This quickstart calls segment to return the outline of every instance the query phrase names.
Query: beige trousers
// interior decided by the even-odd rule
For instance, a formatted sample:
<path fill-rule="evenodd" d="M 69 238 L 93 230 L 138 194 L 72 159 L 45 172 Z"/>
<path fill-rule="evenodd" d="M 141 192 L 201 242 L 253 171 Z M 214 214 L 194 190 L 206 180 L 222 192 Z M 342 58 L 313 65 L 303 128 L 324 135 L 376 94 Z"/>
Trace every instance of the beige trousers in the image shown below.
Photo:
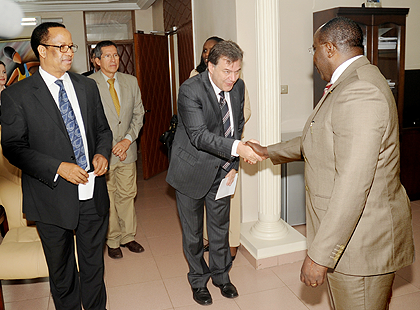
<path fill-rule="evenodd" d="M 332 307 L 336 310 L 388 310 L 392 291 L 392 287 L 395 275 L 395 272 L 382 275 L 368 276 L 364 277 L 360 276 L 353 276 L 342 274 L 337 272 L 327 273 L 327 278 Z"/>
<path fill-rule="evenodd" d="M 241 178 L 239 174 L 236 187 L 235 194 L 231 196 L 230 216 L 229 233 L 229 243 L 230 247 L 238 247 L 240 244 L 241 217 Z M 204 220 L 203 235 L 204 239 L 208 240 L 206 220 L 206 212 L 204 212 Z M 238 174 L 241 170 L 240 168 Z"/>
<path fill-rule="evenodd" d="M 112 165 L 106 175 L 107 181 L 108 192 L 110 200 L 109 223 L 107 238 L 107 245 L 112 248 L 116 248 L 133 240 L 136 233 L 137 225 L 136 214 L 134 206 L 134 199 L 137 193 L 136 170 L 136 162 L 127 164 L 120 162 L 118 164 Z"/>

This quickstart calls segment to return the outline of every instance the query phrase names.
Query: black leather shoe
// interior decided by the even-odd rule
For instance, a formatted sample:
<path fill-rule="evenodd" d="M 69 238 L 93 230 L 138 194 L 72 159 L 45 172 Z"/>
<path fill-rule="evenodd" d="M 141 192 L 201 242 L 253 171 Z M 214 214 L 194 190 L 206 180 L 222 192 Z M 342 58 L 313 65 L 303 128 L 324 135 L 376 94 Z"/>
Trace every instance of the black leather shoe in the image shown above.
<path fill-rule="evenodd" d="M 131 241 L 125 244 L 121 244 L 122 247 L 126 247 L 132 252 L 136 253 L 140 253 L 144 251 L 144 249 L 140 244 L 135 241 Z"/>
<path fill-rule="evenodd" d="M 114 259 L 119 259 L 123 257 L 122 251 L 121 251 L 120 247 L 116 248 L 110 248 L 108 245 L 108 253 L 109 257 L 113 258 Z"/>
<path fill-rule="evenodd" d="M 203 305 L 211 305 L 212 303 L 212 298 L 209 291 L 208 291 L 207 287 L 203 287 L 199 288 L 192 288 L 193 294 L 193 298 L 198 304 Z"/>
<path fill-rule="evenodd" d="M 238 293 L 236 287 L 230 282 L 229 282 L 225 284 L 218 285 L 213 282 L 213 286 L 214 285 L 219 288 L 220 288 L 221 292 L 222 295 L 227 298 L 234 298 L 238 297 Z"/>

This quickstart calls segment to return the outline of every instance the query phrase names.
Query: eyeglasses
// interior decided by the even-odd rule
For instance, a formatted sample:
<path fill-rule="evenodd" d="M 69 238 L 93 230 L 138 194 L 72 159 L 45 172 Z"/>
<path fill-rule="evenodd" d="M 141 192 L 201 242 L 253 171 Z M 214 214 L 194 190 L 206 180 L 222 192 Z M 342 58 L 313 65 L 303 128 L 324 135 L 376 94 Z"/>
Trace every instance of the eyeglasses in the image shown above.
<path fill-rule="evenodd" d="M 39 44 L 46 47 L 52 47 L 59 48 L 59 49 L 61 53 L 66 53 L 70 48 L 73 53 L 77 52 L 78 48 L 78 46 L 76 45 L 57 45 L 41 44 L 43 43 Z"/>
<path fill-rule="evenodd" d="M 102 58 L 108 59 L 115 58 L 115 59 L 119 58 L 119 55 L 117 54 L 104 54 L 106 55 L 102 55 L 101 58 L 104 57 Z"/>
<path fill-rule="evenodd" d="M 316 50 L 316 49 L 313 45 L 309 48 L 308 49 L 309 53 L 312 55 L 314 55 Z M 321 46 L 327 44 L 327 42 L 323 43 L 318 46 Z"/>

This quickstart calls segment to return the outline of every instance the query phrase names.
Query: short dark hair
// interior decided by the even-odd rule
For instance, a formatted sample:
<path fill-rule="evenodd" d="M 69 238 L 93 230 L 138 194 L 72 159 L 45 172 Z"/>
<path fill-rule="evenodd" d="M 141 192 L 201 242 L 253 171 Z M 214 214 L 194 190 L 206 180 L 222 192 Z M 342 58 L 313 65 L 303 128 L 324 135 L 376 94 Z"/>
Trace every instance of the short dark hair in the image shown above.
<path fill-rule="evenodd" d="M 3 65 L 6 69 L 6 66 L 4 62 L 0 60 L 0 65 Z"/>
<path fill-rule="evenodd" d="M 31 38 L 31 46 L 34 53 L 38 60 L 39 60 L 39 53 L 37 49 L 40 44 L 41 46 L 41 43 L 46 43 L 49 37 L 49 28 L 55 28 L 57 27 L 66 28 L 63 24 L 55 22 L 44 22 L 46 23 L 42 23 L 35 28 L 32 33 Z"/>
<path fill-rule="evenodd" d="M 225 40 L 227 41 L 222 41 L 213 46 L 209 54 L 208 61 L 215 65 L 217 65 L 220 58 L 222 57 L 226 57 L 230 62 L 234 62 L 238 60 L 242 60 L 243 58 L 243 52 L 241 48 L 240 48 L 238 44 L 230 40 Z"/>
<path fill-rule="evenodd" d="M 322 26 L 319 30 L 319 37 L 320 43 L 324 43 L 329 42 L 333 43 L 338 49 L 345 52 L 350 50 L 356 48 L 364 49 L 363 42 L 363 32 L 361 28 L 357 23 L 350 19 L 345 17 L 337 17 L 332 19 Z"/>
<path fill-rule="evenodd" d="M 107 41 L 102 41 L 97 44 L 94 49 L 95 57 L 96 58 L 101 58 L 102 52 L 102 48 L 104 47 L 111 46 L 115 46 L 116 49 L 117 47 L 117 45 L 113 42 L 109 40 L 105 40 Z"/>

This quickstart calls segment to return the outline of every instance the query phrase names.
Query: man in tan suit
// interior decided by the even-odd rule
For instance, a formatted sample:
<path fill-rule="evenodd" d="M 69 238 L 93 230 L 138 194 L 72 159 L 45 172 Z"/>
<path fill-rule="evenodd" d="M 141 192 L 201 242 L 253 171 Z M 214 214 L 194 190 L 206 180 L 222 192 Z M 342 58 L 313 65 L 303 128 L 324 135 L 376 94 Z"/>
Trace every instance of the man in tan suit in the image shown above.
<path fill-rule="evenodd" d="M 301 137 L 265 147 L 250 143 L 265 159 L 269 157 L 275 165 L 304 159 L 305 165 L 308 252 L 301 269 L 301 281 L 308 286 L 317 287 L 327 278 L 332 302 L 335 309 L 388 309 L 395 271 L 412 263 L 414 250 L 412 232 L 410 202 L 399 179 L 400 165 L 398 122 L 396 106 L 393 95 L 386 81 L 376 66 L 371 65 L 363 53 L 363 33 L 359 26 L 349 19 L 339 17 L 333 19 L 316 31 L 312 48 L 315 66 L 323 79 L 332 85 L 323 96 L 306 123 Z"/>
<path fill-rule="evenodd" d="M 109 225 L 107 237 L 108 255 L 112 258 L 122 258 L 123 256 L 120 246 L 126 247 L 131 251 L 137 253 L 143 252 L 144 248 L 134 240 L 137 226 L 136 215 L 134 205 L 134 199 L 137 193 L 136 172 L 137 148 L 136 140 L 143 123 L 144 109 L 142 103 L 140 90 L 136 78 L 130 75 L 118 72 L 119 58 L 116 45 L 110 41 L 102 41 L 95 46 L 95 62 L 100 66 L 101 70 L 89 76 L 96 81 L 101 97 L 107 119 L 113 134 L 113 146 L 110 161 L 110 168 L 107 174 L 107 185 L 110 198 L 110 210 Z"/>

